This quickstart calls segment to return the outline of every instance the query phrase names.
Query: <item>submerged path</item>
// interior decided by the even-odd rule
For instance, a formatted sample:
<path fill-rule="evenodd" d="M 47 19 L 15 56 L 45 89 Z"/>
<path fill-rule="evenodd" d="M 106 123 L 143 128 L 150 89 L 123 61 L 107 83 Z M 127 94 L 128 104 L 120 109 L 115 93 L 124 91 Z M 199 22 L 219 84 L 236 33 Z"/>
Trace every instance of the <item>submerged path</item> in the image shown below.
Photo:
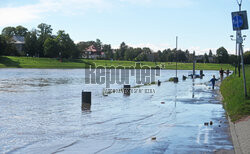
<path fill-rule="evenodd" d="M 220 100 L 219 101 L 218 86 L 215 91 L 211 89 L 211 85 L 207 81 L 218 71 L 204 71 L 206 76 L 202 79 L 188 79 L 177 84 L 170 82 L 162 82 L 161 86 L 153 85 L 141 88 L 155 89 L 155 93 L 132 94 L 128 97 L 121 94 L 112 94 L 106 97 L 102 96 L 103 85 L 84 85 L 84 71 L 80 70 L 47 70 L 25 69 L 1 69 L 0 84 L 1 89 L 0 96 L 0 153 L 115 153 L 196 153 L 212 153 L 224 151 L 229 152 L 233 152 L 233 147 L 230 135 L 228 120 Z M 92 101 L 91 112 L 81 112 L 81 92 L 84 88 L 92 92 Z M 175 75 L 175 71 L 163 70 L 159 80 L 164 81 Z M 178 76 L 187 75 L 189 71 L 179 71 Z M 121 88 L 121 85 L 115 85 L 111 88 Z M 211 120 L 212 124 L 204 125 L 204 123 L 210 123 Z"/>

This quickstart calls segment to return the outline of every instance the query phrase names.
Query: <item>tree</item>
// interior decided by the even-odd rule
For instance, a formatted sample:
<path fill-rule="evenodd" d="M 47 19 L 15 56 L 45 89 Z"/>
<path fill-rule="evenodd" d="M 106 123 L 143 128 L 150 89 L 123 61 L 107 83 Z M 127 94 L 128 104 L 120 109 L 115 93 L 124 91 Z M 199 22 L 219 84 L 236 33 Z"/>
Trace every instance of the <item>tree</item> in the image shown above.
<path fill-rule="evenodd" d="M 5 40 L 4 36 L 0 35 L 0 55 L 3 55 L 6 49 L 7 45 L 6 38 Z"/>
<path fill-rule="evenodd" d="M 212 51 L 210 49 L 209 51 L 209 57 L 212 57 L 213 55 Z"/>
<path fill-rule="evenodd" d="M 38 56 L 38 41 L 37 34 L 36 30 L 34 30 L 32 31 L 27 33 L 25 37 L 25 46 L 24 46 L 26 53 L 27 53 L 31 56 Z"/>
<path fill-rule="evenodd" d="M 237 56 L 235 55 L 229 55 L 229 58 L 228 63 L 234 65 L 234 67 L 237 63 Z M 245 57 L 244 58 L 245 60 Z M 250 57 L 249 56 L 249 58 L 250 58 Z"/>
<path fill-rule="evenodd" d="M 54 58 L 59 56 L 58 43 L 56 39 L 51 38 L 47 38 L 44 43 L 44 52 L 46 57 Z"/>
<path fill-rule="evenodd" d="M 38 30 L 39 28 L 38 33 L 38 35 L 41 36 L 51 35 L 52 34 L 52 30 L 53 30 L 51 27 L 51 25 L 48 25 L 44 23 L 42 23 L 38 25 Z"/>
<path fill-rule="evenodd" d="M 217 49 L 216 54 L 217 58 L 217 62 L 220 63 L 228 63 L 229 57 L 227 50 L 223 47 L 219 47 L 221 48 Z"/>
<path fill-rule="evenodd" d="M 59 52 L 61 52 L 61 56 L 64 58 L 78 58 L 80 52 L 77 49 L 74 43 L 70 37 L 69 34 L 66 34 L 65 31 L 61 30 L 59 30 L 57 34 L 56 40 L 58 43 L 59 48 Z"/>
<path fill-rule="evenodd" d="M 204 54 L 205 63 L 209 63 L 209 59 L 207 53 Z"/>
<path fill-rule="evenodd" d="M 9 38 L 6 36 L 0 35 L 0 55 L 11 56 L 18 56 L 19 54 L 17 51 L 15 46 L 11 43 L 10 42 L 10 38 Z"/>
<path fill-rule="evenodd" d="M 128 47 L 123 41 L 120 46 L 120 50 L 119 48 L 120 52 L 119 50 L 120 54 L 120 58 L 123 59 L 124 59 L 125 53 L 125 52 Z"/>
<path fill-rule="evenodd" d="M 5 27 L 2 31 L 2 35 L 10 38 L 15 35 L 15 27 Z"/>
<path fill-rule="evenodd" d="M 26 36 L 26 35 L 28 31 L 28 29 L 20 25 L 16 27 L 15 30 L 15 35 L 22 36 Z"/>
<path fill-rule="evenodd" d="M 39 38 L 38 37 L 39 55 L 37 55 L 43 57 L 44 55 L 44 46 L 43 48 L 44 43 L 47 38 L 52 37 L 51 34 L 52 36 L 52 32 L 53 28 L 52 30 L 51 25 L 48 25 L 44 23 L 42 23 L 38 25 L 38 32 L 37 30 L 38 34 Z"/>
<path fill-rule="evenodd" d="M 103 50 L 102 50 L 105 54 L 106 55 L 106 59 L 113 59 L 113 54 L 112 50 L 111 45 L 106 45 L 106 43 L 103 47 Z"/>
<path fill-rule="evenodd" d="M 177 53 L 177 60 L 180 62 L 186 62 L 187 60 L 186 53 L 180 50 L 178 50 Z"/>
<path fill-rule="evenodd" d="M 250 51 L 246 51 L 244 54 L 244 63 L 246 64 L 250 64 Z"/>
<path fill-rule="evenodd" d="M 97 50 L 97 51 L 101 51 L 102 49 L 102 41 L 101 43 L 100 39 L 96 39 L 95 46 Z"/>
<path fill-rule="evenodd" d="M 124 56 L 124 60 L 129 60 L 130 61 L 134 60 L 134 49 L 131 47 L 130 47 L 126 49 L 125 52 Z"/>

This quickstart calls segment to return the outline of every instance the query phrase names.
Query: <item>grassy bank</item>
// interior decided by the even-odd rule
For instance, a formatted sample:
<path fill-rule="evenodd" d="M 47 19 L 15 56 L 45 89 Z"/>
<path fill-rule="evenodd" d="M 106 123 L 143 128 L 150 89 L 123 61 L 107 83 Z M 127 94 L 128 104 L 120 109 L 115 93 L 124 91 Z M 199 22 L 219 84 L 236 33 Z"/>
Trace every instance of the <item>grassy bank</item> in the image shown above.
<path fill-rule="evenodd" d="M 85 68 L 90 65 L 95 66 L 93 65 L 100 66 L 104 66 L 108 67 L 113 66 L 135 66 L 135 62 L 131 61 L 121 61 L 99 60 L 89 60 L 85 59 L 69 60 L 64 59 L 61 63 L 58 59 L 50 58 L 43 58 L 21 57 L 3 56 L 1 57 L 0 58 L 0 68 L 64 68 L 68 69 L 75 68 Z M 208 64 L 201 63 L 197 63 L 196 65 L 196 69 L 198 70 L 202 69 L 203 70 L 218 70 L 222 67 L 224 69 L 233 69 L 231 65 L 225 64 L 214 64 L 206 63 Z M 157 65 L 163 64 L 165 65 L 165 69 L 175 69 L 175 63 L 167 62 L 162 63 L 158 62 L 157 63 L 151 62 L 141 62 L 141 65 L 146 65 L 151 67 L 155 67 Z M 191 63 L 178 63 L 178 69 L 187 70 L 192 70 L 193 64 Z"/>
<path fill-rule="evenodd" d="M 244 96 L 244 90 L 243 79 L 242 74 L 240 78 L 236 75 L 232 74 L 234 75 L 232 75 L 224 80 L 221 85 L 221 89 L 220 89 L 224 99 L 224 105 L 226 110 L 228 114 L 232 120 L 233 121 L 239 120 L 241 118 L 247 115 L 250 115 L 250 97 L 246 98 Z M 250 66 L 247 66 L 246 69 L 246 78 L 247 86 L 248 96 L 250 96 Z"/>

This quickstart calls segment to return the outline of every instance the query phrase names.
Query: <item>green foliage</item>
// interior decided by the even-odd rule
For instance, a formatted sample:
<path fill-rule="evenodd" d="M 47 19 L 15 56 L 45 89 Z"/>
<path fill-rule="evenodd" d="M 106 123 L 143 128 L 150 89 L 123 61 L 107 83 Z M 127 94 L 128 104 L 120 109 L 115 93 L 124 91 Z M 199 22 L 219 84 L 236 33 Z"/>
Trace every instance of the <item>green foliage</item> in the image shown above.
<path fill-rule="evenodd" d="M 7 44 L 6 40 L 5 39 L 1 34 L 0 36 L 0 55 L 2 55 L 5 51 Z"/>
<path fill-rule="evenodd" d="M 39 46 L 38 42 L 37 33 L 35 29 L 34 31 L 28 32 L 25 37 L 25 44 L 24 49 L 26 52 L 27 53 L 31 56 L 38 56 L 38 44 Z"/>
<path fill-rule="evenodd" d="M 58 42 L 56 39 L 51 38 L 47 38 L 44 43 L 44 52 L 46 57 L 54 58 L 55 57 L 59 57 L 59 49 L 58 51 L 59 47 Z"/>
<path fill-rule="evenodd" d="M 7 36 L 0 35 L 0 55 L 4 55 L 11 56 L 19 55 L 14 45 L 10 43 L 8 42 L 10 42 L 10 38 Z"/>
<path fill-rule="evenodd" d="M 227 51 L 224 47 L 219 47 L 221 48 L 217 49 L 216 53 L 217 57 L 217 62 L 220 63 L 227 63 L 229 59 L 229 55 Z"/>
<path fill-rule="evenodd" d="M 204 56 L 205 63 L 209 63 L 209 59 L 207 53 L 205 53 Z"/>
<path fill-rule="evenodd" d="M 250 51 L 248 51 L 244 53 L 244 63 L 246 64 L 250 64 Z"/>
<path fill-rule="evenodd" d="M 57 43 L 58 43 L 58 47 L 59 51 L 61 54 L 62 58 L 77 58 L 78 51 L 74 43 L 70 37 L 69 34 L 66 34 L 65 31 L 59 30 L 57 34 L 57 37 L 55 38 Z"/>
<path fill-rule="evenodd" d="M 20 36 L 25 36 L 27 34 L 28 30 L 28 29 L 20 25 L 16 27 L 5 27 L 2 31 L 2 35 L 7 36 L 9 38 L 10 38 L 15 35 Z"/>
<path fill-rule="evenodd" d="M 10 38 L 15 35 L 15 27 L 5 27 L 2 31 L 2 35 Z"/>
<path fill-rule="evenodd" d="M 26 36 L 26 35 L 28 31 L 28 29 L 20 25 L 16 27 L 15 30 L 15 35 L 20 36 Z"/>
<path fill-rule="evenodd" d="M 249 97 L 247 98 L 245 98 L 244 93 L 243 77 L 237 77 L 239 76 L 234 74 L 229 77 L 223 80 L 222 84 L 220 89 L 224 99 L 224 103 L 225 109 L 226 109 L 228 114 L 233 121 L 239 120 L 241 118 L 245 116 L 250 115 L 250 101 Z M 250 96 L 250 66 L 247 66 L 246 69 L 246 79 L 248 94 L 248 96 Z"/>
<path fill-rule="evenodd" d="M 113 59 L 114 56 L 113 53 L 111 46 L 112 45 L 106 45 L 106 43 L 103 47 L 103 50 L 102 50 L 105 54 L 106 55 L 106 59 Z"/>

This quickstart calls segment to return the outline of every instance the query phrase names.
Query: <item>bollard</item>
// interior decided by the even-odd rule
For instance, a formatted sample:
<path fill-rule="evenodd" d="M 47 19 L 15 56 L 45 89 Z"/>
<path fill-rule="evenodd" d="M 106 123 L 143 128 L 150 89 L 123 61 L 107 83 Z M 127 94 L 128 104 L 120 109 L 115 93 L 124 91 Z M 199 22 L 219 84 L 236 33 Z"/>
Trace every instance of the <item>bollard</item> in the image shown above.
<path fill-rule="evenodd" d="M 161 84 L 161 81 L 158 80 L 158 86 L 162 85 Z"/>
<path fill-rule="evenodd" d="M 130 95 L 130 90 L 131 86 L 129 85 L 124 85 L 124 94 L 126 95 Z"/>
<path fill-rule="evenodd" d="M 203 71 L 204 70 L 200 70 L 200 76 L 204 76 Z"/>
<path fill-rule="evenodd" d="M 82 91 L 82 110 L 90 110 L 91 106 L 91 92 L 88 92 Z"/>
<path fill-rule="evenodd" d="M 174 77 L 174 83 L 178 83 L 178 77 Z"/>
<path fill-rule="evenodd" d="M 187 78 L 187 77 L 183 75 L 183 78 L 181 79 L 186 80 Z"/>

